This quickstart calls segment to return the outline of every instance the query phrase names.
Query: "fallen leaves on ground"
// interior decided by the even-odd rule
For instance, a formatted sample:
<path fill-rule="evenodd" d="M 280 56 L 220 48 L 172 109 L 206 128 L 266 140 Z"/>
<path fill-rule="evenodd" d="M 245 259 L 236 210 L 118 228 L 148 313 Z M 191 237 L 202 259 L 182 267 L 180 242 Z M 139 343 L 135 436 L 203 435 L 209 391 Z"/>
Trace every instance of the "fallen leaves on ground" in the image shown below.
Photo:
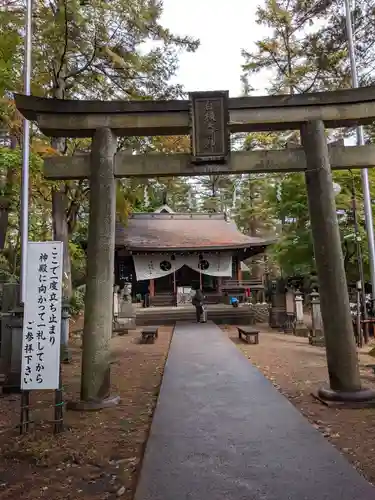
<path fill-rule="evenodd" d="M 374 459 L 375 441 L 375 428 L 374 423 L 375 409 L 338 409 L 326 407 L 313 398 L 311 393 L 320 387 L 328 385 L 328 375 L 325 348 L 310 346 L 307 339 L 270 331 L 265 326 L 260 328 L 260 343 L 256 345 L 249 345 L 239 341 L 236 328 L 224 325 L 223 329 L 231 339 L 260 371 L 269 379 L 276 388 L 292 402 L 311 423 L 318 430 L 335 446 L 339 449 L 356 468 L 371 482 L 375 484 L 375 463 Z M 359 352 L 360 372 L 364 386 L 375 388 L 375 376 L 366 365 L 373 364 L 373 358 L 368 354 L 369 348 L 364 348 Z"/>
<path fill-rule="evenodd" d="M 36 422 L 30 433 L 20 437 L 16 430 L 8 430 L 19 424 L 20 395 L 5 395 L 0 400 L 0 500 L 34 500 L 38 499 L 61 500 L 107 500 L 118 498 L 129 500 L 133 498 L 134 490 L 159 390 L 162 375 L 172 333 L 172 328 L 160 328 L 158 340 L 153 344 L 139 344 L 140 332 L 134 331 L 127 335 L 113 338 L 111 344 L 113 361 L 111 371 L 112 393 L 121 396 L 121 402 L 117 407 L 96 412 L 66 412 L 64 417 L 67 430 L 59 435 L 53 435 L 51 420 L 53 420 L 53 391 L 31 393 L 32 417 Z M 81 347 L 79 335 L 72 342 L 71 350 L 73 357 L 71 364 L 63 366 L 64 400 L 79 399 Z"/>

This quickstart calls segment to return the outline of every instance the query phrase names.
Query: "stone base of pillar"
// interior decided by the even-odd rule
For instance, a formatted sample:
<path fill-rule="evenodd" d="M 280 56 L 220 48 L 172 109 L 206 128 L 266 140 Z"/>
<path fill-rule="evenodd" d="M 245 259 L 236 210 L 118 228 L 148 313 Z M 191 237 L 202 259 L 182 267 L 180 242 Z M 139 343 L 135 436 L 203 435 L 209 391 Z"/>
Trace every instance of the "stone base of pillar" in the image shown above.
<path fill-rule="evenodd" d="M 285 327 L 284 325 L 282 332 L 287 335 L 293 335 L 294 333 L 293 328 L 291 327 Z"/>
<path fill-rule="evenodd" d="M 308 336 L 309 340 L 309 344 L 314 346 L 325 347 L 325 337 L 323 331 L 319 329 L 320 330 L 310 330 Z"/>
<path fill-rule="evenodd" d="M 308 338 L 310 333 L 309 330 L 304 323 L 301 322 L 296 324 L 293 332 L 295 336 L 299 337 Z"/>
<path fill-rule="evenodd" d="M 282 328 L 284 334 L 288 334 L 293 335 L 294 331 L 295 317 L 295 315 L 290 313 L 285 313 L 285 320 Z"/>
<path fill-rule="evenodd" d="M 65 364 L 69 364 L 72 360 L 72 357 L 67 345 L 61 345 L 60 350 L 60 359 L 61 363 Z"/>
<path fill-rule="evenodd" d="M 117 335 L 121 336 L 125 335 L 129 333 L 129 331 L 134 330 L 136 329 L 136 325 L 135 321 L 131 318 L 119 318 L 113 326 L 112 334 L 112 338 L 113 337 Z"/>
<path fill-rule="evenodd" d="M 119 324 L 117 318 L 114 318 L 112 325 L 112 338 L 119 334 Z"/>
<path fill-rule="evenodd" d="M 285 308 L 279 307 L 271 307 L 269 311 L 269 326 L 274 329 L 283 329 L 283 326 L 285 322 L 286 316 L 286 312 Z"/>
<path fill-rule="evenodd" d="M 323 336 L 311 336 L 310 334 L 309 339 L 309 344 L 313 346 L 321 347 L 325 347 L 326 346 L 325 341 L 325 337 Z"/>
<path fill-rule="evenodd" d="M 339 391 L 335 391 L 329 388 L 320 388 L 317 392 L 312 394 L 315 398 L 326 406 L 334 408 L 360 409 L 363 408 L 375 408 L 375 390 L 367 388 L 362 389 L 359 391 L 349 392 Z"/>
<path fill-rule="evenodd" d="M 97 411 L 116 406 L 120 403 L 120 396 L 111 396 L 101 400 L 79 401 L 68 401 L 66 406 L 67 410 L 76 411 Z"/>
<path fill-rule="evenodd" d="M 124 302 L 121 306 L 121 310 L 116 320 L 115 324 L 113 328 L 112 336 L 119 335 L 123 335 L 127 334 L 131 330 L 136 329 L 136 310 L 131 302 L 128 303 Z"/>

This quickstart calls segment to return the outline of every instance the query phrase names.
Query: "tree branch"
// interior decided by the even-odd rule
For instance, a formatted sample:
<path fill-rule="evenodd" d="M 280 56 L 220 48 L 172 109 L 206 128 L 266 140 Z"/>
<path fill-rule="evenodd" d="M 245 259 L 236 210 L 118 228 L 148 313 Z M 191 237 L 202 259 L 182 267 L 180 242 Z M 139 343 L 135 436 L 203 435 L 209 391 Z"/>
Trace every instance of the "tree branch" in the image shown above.
<path fill-rule="evenodd" d="M 70 72 L 65 78 L 65 80 L 75 77 L 84 72 L 90 67 L 94 60 L 96 55 L 97 47 L 97 37 L 95 32 L 94 41 L 94 49 L 92 55 L 88 61 L 79 69 L 75 71 Z"/>
<path fill-rule="evenodd" d="M 319 67 L 312 82 L 303 92 L 303 93 L 307 93 L 311 91 L 312 87 L 313 88 L 317 81 L 320 74 L 321 69 Z"/>
<path fill-rule="evenodd" d="M 60 66 L 57 72 L 56 77 L 56 84 L 58 87 L 59 83 L 58 81 L 62 70 L 65 64 L 65 58 L 67 53 L 69 36 L 68 35 L 68 21 L 67 6 L 67 2 L 68 1 L 64 0 L 64 26 L 65 30 L 64 37 L 64 48 L 61 57 L 60 62 Z"/>

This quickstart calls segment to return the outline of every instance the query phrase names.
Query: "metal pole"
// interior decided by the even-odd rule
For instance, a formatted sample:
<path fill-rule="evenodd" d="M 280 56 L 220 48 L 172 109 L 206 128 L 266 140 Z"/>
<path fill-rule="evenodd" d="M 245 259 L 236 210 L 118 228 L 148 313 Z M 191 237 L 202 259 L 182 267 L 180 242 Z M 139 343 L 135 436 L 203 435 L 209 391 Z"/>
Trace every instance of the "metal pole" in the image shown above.
<path fill-rule="evenodd" d="M 363 191 L 365 219 L 369 250 L 369 257 L 372 292 L 372 298 L 374 301 L 375 295 L 375 247 L 373 221 L 371 198 L 368 173 L 368 169 L 361 169 L 362 191 Z M 352 84 L 353 88 L 359 88 L 355 52 L 351 13 L 350 0 L 345 0 L 346 25 L 348 48 L 350 61 Z M 362 126 L 358 126 L 356 130 L 357 134 L 357 144 L 361 146 L 365 144 L 364 131 Z M 364 283 L 361 285 L 364 287 Z"/>
<path fill-rule="evenodd" d="M 21 190 L 21 303 L 24 303 L 26 295 L 26 273 L 27 257 L 29 210 L 29 167 L 30 145 L 30 126 L 29 121 L 25 119 L 23 122 L 23 158 L 22 167 Z M 32 0 L 27 0 L 26 5 L 24 63 L 24 95 L 30 95 L 31 69 L 32 30 Z"/>
<path fill-rule="evenodd" d="M 356 248 L 358 263 L 360 279 L 360 289 L 357 291 L 360 298 L 360 304 L 362 304 L 363 310 L 363 314 L 361 311 L 361 306 L 358 310 L 359 324 L 361 329 L 361 319 L 364 319 L 363 326 L 363 330 L 364 334 L 362 334 L 362 329 L 360 333 L 359 339 L 360 347 L 364 346 L 363 345 L 363 337 L 367 345 L 369 340 L 367 318 L 366 299 L 364 273 L 363 266 L 363 262 L 362 249 L 359 232 L 359 228 L 357 214 L 356 201 L 355 190 L 354 177 L 352 180 L 352 206 L 354 227 L 356 243 Z"/>

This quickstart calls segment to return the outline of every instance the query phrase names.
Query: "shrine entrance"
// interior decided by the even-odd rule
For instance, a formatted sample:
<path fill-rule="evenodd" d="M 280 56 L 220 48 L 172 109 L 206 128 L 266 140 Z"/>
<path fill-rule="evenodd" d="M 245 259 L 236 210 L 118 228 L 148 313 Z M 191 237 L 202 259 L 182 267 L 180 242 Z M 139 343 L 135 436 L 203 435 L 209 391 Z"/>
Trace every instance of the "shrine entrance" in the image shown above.
<path fill-rule="evenodd" d="M 86 401 L 99 398 L 110 389 L 108 374 L 110 365 L 109 344 L 112 328 L 112 318 L 115 218 L 115 178 L 134 176 L 142 177 L 215 175 L 219 174 L 289 172 L 297 171 L 305 173 L 311 225 L 320 290 L 330 384 L 330 390 L 320 389 L 320 397 L 328 399 L 358 401 L 374 397 L 374 392 L 362 389 L 361 385 L 337 220 L 331 169 L 369 168 L 375 166 L 375 145 L 328 148 L 325 129 L 373 123 L 375 117 L 375 87 L 289 96 L 246 97 L 230 99 L 227 92 L 191 93 L 189 100 L 119 102 L 69 101 L 16 95 L 16 106 L 25 118 L 36 122 L 43 133 L 49 137 L 92 137 L 91 155 L 48 158 L 45 163 L 45 176 L 51 180 L 88 178 L 90 182 L 90 212 L 84 335 L 84 344 L 90 345 L 90 349 L 83 352 L 81 398 Z M 230 133 L 280 130 L 300 130 L 302 148 L 270 151 L 230 152 Z M 185 135 L 191 136 L 191 154 L 164 154 L 133 155 L 123 152 L 116 153 L 117 136 Z"/>
<path fill-rule="evenodd" d="M 213 293 L 218 291 L 218 277 L 203 274 L 186 266 L 184 266 L 176 271 L 175 275 L 168 275 L 155 280 L 155 295 L 162 293 L 175 293 L 178 287 L 191 287 L 195 283 L 201 284 L 204 293 Z"/>

